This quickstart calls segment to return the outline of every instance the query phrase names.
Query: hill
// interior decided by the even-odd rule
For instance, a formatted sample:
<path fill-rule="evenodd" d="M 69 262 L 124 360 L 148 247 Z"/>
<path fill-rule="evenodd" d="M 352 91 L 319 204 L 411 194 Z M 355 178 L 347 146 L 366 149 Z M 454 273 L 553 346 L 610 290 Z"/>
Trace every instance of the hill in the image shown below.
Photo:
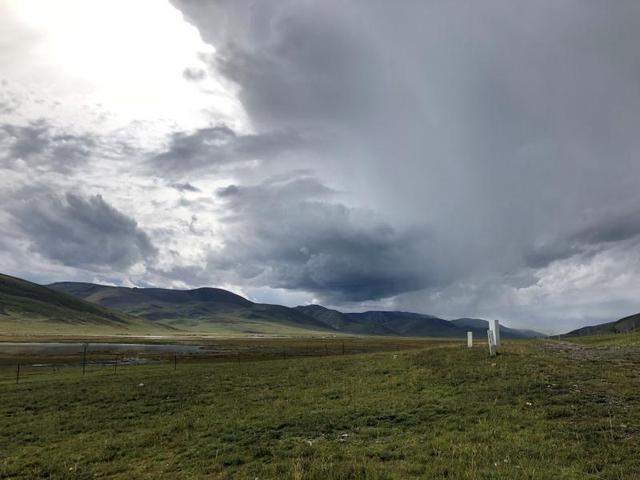
<path fill-rule="evenodd" d="M 563 336 L 575 336 L 598 335 L 625 333 L 629 333 L 640 329 L 640 313 L 639 313 L 614 321 L 592 326 L 588 326 L 577 329 L 567 333 Z"/>
<path fill-rule="evenodd" d="M 219 288 L 201 288 L 190 290 L 179 290 L 156 288 L 134 288 L 102 285 L 78 282 L 59 282 L 43 287 L 33 284 L 29 284 L 41 292 L 47 292 L 48 298 L 55 294 L 67 302 L 74 301 L 77 309 L 84 312 L 81 318 L 79 313 L 70 314 L 45 307 L 40 308 L 41 319 L 45 319 L 50 326 L 56 323 L 69 327 L 82 323 L 95 325 L 128 324 L 142 325 L 148 328 L 170 329 L 174 332 L 228 335 L 264 334 L 273 335 L 299 335 L 341 333 L 347 334 L 426 337 L 464 337 L 469 329 L 480 339 L 484 338 L 489 323 L 485 320 L 466 318 L 451 321 L 430 315 L 398 311 L 371 311 L 356 313 L 345 313 L 318 305 L 301 306 L 293 308 L 277 305 L 255 303 L 237 294 Z M 535 332 L 517 330 L 502 326 L 503 338 L 529 338 L 542 335 Z M 38 317 L 32 305 L 31 318 Z"/>
<path fill-rule="evenodd" d="M 314 318 L 335 330 L 346 333 L 357 334 L 384 335 L 397 335 L 397 332 L 380 322 L 373 322 L 367 321 L 367 318 L 361 314 L 350 314 L 326 308 L 320 305 L 295 306 L 296 310 Z"/>
<path fill-rule="evenodd" d="M 451 323 L 466 330 L 470 330 L 474 332 L 474 334 L 481 334 L 486 337 L 486 332 L 489 326 L 489 322 L 483 319 L 469 318 L 461 318 L 459 319 L 451 320 Z M 538 338 L 547 336 L 544 334 L 533 330 L 519 329 L 514 329 L 501 324 L 500 329 L 501 337 L 509 339 Z"/>
<path fill-rule="evenodd" d="M 282 306 L 256 303 L 226 290 L 214 288 L 201 288 L 190 290 L 178 290 L 155 288 L 138 288 L 118 287 L 76 282 L 62 282 L 48 285 L 51 289 L 69 294 L 86 301 L 111 308 L 177 329 L 192 332 L 224 334 L 308 334 L 312 332 L 326 332 L 334 330 L 316 319 L 294 309 Z"/>
<path fill-rule="evenodd" d="M 450 337 L 460 337 L 465 336 L 467 331 L 471 330 L 477 338 L 485 338 L 488 327 L 488 321 L 480 319 L 463 318 L 449 321 L 431 315 L 393 311 L 370 311 L 359 313 L 345 313 L 318 305 L 297 306 L 296 309 L 314 318 L 339 331 L 357 334 L 371 334 L 411 336 Z M 545 336 L 540 333 L 527 330 L 517 330 L 501 325 L 501 333 L 504 338 L 529 338 Z"/>
<path fill-rule="evenodd" d="M 109 309 L 39 285 L 11 276 L 0 274 L 0 334 L 50 333 L 96 334 L 157 333 L 169 333 L 166 327 L 158 326 L 139 318 Z"/>

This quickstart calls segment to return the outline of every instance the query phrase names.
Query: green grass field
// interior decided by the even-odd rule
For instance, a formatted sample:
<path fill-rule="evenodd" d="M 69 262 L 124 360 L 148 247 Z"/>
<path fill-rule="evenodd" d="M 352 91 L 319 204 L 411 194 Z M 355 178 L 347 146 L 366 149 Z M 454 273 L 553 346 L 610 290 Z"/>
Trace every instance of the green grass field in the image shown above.
<path fill-rule="evenodd" d="M 620 347 L 627 346 L 640 347 L 640 331 L 636 332 L 626 333 L 615 333 L 596 335 L 583 336 L 567 337 L 563 339 L 570 342 L 584 345 L 595 346 Z"/>
<path fill-rule="evenodd" d="M 111 368 L 90 366 L 84 378 L 77 367 L 29 374 L 16 386 L 14 369 L 9 362 L 0 369 L 0 478 L 65 478 L 304 479 L 392 478 L 511 479 L 635 479 L 640 471 L 640 354 L 618 354 L 614 349 L 592 351 L 591 347 L 549 342 L 508 342 L 502 354 L 490 359 L 483 348 L 465 349 L 459 342 L 423 341 L 419 344 L 396 345 L 400 350 L 352 355 L 330 354 L 340 349 L 333 344 L 328 355 L 312 357 L 265 355 L 258 360 L 248 357 L 180 362 L 175 371 L 170 363 L 121 367 L 115 374 Z"/>
<path fill-rule="evenodd" d="M 331 334 L 326 331 L 319 331 L 274 323 L 245 320 L 222 322 L 197 322 L 175 321 L 170 325 L 148 322 L 132 317 L 131 321 L 125 325 L 117 325 L 86 323 L 64 323 L 50 320 L 45 317 L 12 315 L 11 317 L 0 317 L 0 336 L 83 336 L 87 337 L 94 336 L 98 337 L 111 335 L 118 336 L 146 335 L 181 336 L 244 337 L 251 335 L 289 336 L 314 336 Z"/>

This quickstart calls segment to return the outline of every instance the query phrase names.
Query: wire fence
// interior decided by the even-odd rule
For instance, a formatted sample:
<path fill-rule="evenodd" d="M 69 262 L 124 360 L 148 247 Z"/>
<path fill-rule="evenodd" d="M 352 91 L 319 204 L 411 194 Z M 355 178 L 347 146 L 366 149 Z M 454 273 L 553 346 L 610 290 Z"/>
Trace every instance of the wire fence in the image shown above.
<path fill-rule="evenodd" d="M 347 341 L 272 343 L 267 342 L 255 344 L 235 345 L 222 344 L 212 345 L 155 345 L 163 348 L 161 352 L 146 351 L 150 345 L 140 345 L 140 351 L 134 348 L 121 351 L 109 351 L 109 344 L 64 344 L 67 350 L 59 353 L 42 351 L 32 352 L 0 353 L 0 381 L 20 383 L 37 377 L 43 379 L 71 373 L 84 376 L 101 372 L 115 375 L 136 366 L 145 365 L 152 365 L 168 370 L 178 370 L 181 365 L 199 362 L 245 362 L 293 359 L 297 358 L 348 355 L 386 351 L 396 351 L 420 348 L 426 346 L 415 342 L 396 342 L 354 341 Z"/>

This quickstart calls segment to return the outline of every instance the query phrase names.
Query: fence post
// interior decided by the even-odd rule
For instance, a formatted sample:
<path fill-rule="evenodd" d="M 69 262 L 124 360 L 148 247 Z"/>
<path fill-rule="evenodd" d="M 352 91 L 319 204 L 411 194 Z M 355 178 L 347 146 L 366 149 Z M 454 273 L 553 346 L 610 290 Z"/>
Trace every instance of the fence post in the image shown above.
<path fill-rule="evenodd" d="M 19 382 L 20 372 L 20 364 L 19 360 L 17 364 L 16 379 L 16 384 L 20 383 Z"/>
<path fill-rule="evenodd" d="M 83 354 L 82 369 L 83 375 L 85 374 L 86 364 L 86 357 L 88 344 L 85 343 L 84 346 L 83 350 Z"/>
<path fill-rule="evenodd" d="M 177 354 L 174 354 L 174 372 L 177 368 Z"/>
<path fill-rule="evenodd" d="M 118 358 L 117 354 L 115 358 L 114 369 L 114 374 L 117 374 Z"/>
<path fill-rule="evenodd" d="M 342 345 L 342 355 L 346 354 L 345 353 L 345 343 L 343 340 Z"/>

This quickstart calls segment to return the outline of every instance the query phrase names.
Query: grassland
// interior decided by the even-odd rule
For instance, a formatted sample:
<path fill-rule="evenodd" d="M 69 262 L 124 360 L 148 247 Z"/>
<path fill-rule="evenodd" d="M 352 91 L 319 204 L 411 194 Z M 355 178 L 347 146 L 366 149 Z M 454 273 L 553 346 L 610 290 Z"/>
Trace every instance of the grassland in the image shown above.
<path fill-rule="evenodd" d="M 425 342 L 410 349 L 352 355 L 292 356 L 284 358 L 266 353 L 261 357 L 223 358 L 181 362 L 174 371 L 169 363 L 122 367 L 115 374 L 111 368 L 91 366 L 84 378 L 78 368 L 64 368 L 55 372 L 32 373 L 16 386 L 13 367 L 0 368 L 0 478 L 107 478 L 308 479 L 387 478 L 520 479 L 634 479 L 640 471 L 640 432 L 639 353 L 554 342 L 508 342 L 501 356 L 489 358 L 482 347 L 467 350 L 458 342 Z"/>
<path fill-rule="evenodd" d="M 6 275 L 0 273 L 0 336 L 45 334 L 54 335 L 102 335 L 119 334 L 152 335 L 171 334 L 176 330 L 163 325 L 156 325 L 143 319 L 120 312 L 113 311 L 91 303 L 83 301 L 24 280 Z"/>
<path fill-rule="evenodd" d="M 625 346 L 640 347 L 640 331 L 628 333 L 613 333 L 593 335 L 565 337 L 563 340 L 582 345 L 610 347 L 621 347 Z"/>
<path fill-rule="evenodd" d="M 153 325 L 147 322 L 140 321 L 132 317 L 126 324 L 104 324 L 81 321 L 75 322 L 61 322 L 44 316 L 30 315 L 11 312 L 5 316 L 0 316 L 0 337 L 27 337 L 32 336 L 42 337 L 46 336 L 57 337 L 73 336 L 98 337 L 113 335 L 127 336 L 158 335 L 176 335 L 177 331 L 162 325 Z"/>
<path fill-rule="evenodd" d="M 153 323 L 130 315 L 127 324 L 116 325 L 93 323 L 73 323 L 69 322 L 65 323 L 42 316 L 14 314 L 12 311 L 11 316 L 0 316 L 0 336 L 9 337 L 27 336 L 40 337 L 57 337 L 74 336 L 93 337 L 116 336 L 159 336 L 186 337 L 246 337 L 252 335 L 283 336 L 313 336 L 328 335 L 327 331 L 318 331 L 287 325 L 257 321 L 219 322 L 215 323 L 195 322 L 173 322 L 173 326 L 160 323 Z"/>

